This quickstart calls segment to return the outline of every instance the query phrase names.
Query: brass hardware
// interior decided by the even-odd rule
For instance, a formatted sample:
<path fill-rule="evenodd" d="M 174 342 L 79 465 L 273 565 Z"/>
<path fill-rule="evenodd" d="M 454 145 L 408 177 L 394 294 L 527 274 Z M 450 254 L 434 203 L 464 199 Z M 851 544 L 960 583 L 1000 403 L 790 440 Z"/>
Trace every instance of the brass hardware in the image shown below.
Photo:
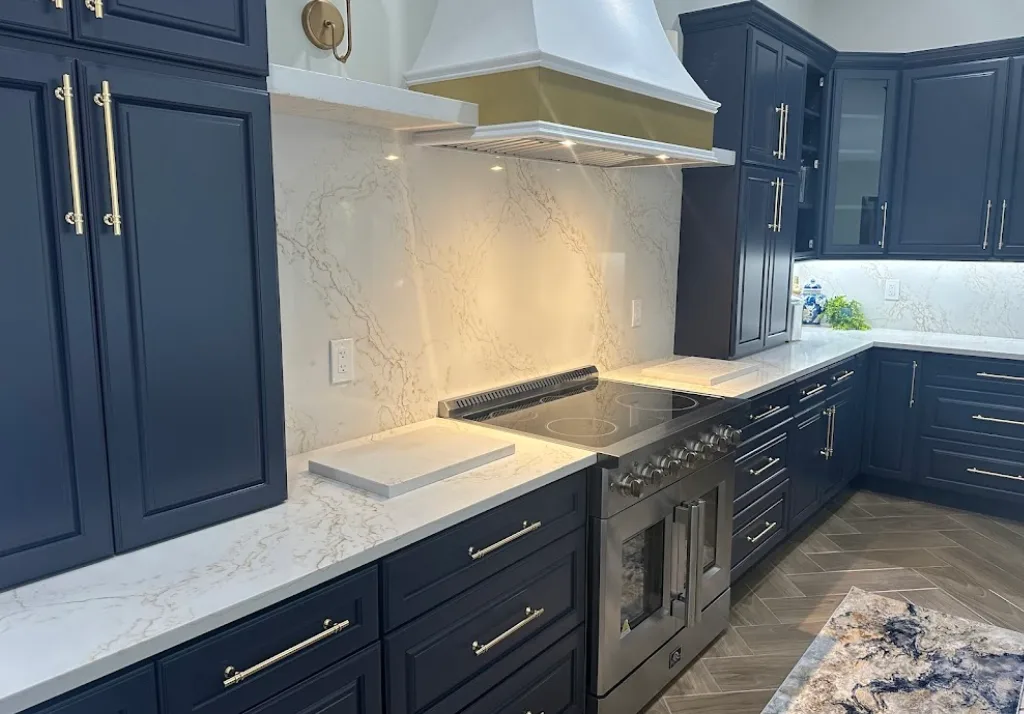
<path fill-rule="evenodd" d="M 779 159 L 783 159 L 783 144 L 784 118 L 784 110 L 785 104 L 783 103 L 776 107 L 775 111 L 779 116 L 778 145 L 777 150 L 773 151 L 773 157 Z"/>
<path fill-rule="evenodd" d="M 908 407 L 913 408 L 915 404 L 916 380 L 916 376 L 918 368 L 918 364 L 916 360 L 912 362 L 912 378 L 909 403 Z"/>
<path fill-rule="evenodd" d="M 1019 426 L 1024 426 L 1024 421 L 1009 420 L 998 418 L 988 417 L 978 414 L 972 416 L 973 420 Z"/>
<path fill-rule="evenodd" d="M 472 546 L 468 548 L 468 553 L 473 560 L 477 560 L 526 535 L 540 528 L 542 524 L 539 520 L 531 524 L 524 520 L 522 529 L 489 546 L 479 550 L 475 550 Z"/>
<path fill-rule="evenodd" d="M 72 193 L 72 211 L 65 215 L 65 221 L 74 226 L 76 235 L 84 235 L 84 218 L 81 197 L 81 185 L 78 158 L 77 135 L 74 116 L 74 105 L 71 78 L 70 74 L 64 74 L 61 87 L 56 88 L 55 93 L 56 98 L 63 103 L 65 112 L 65 120 L 67 139 L 68 158 L 70 169 L 70 178 Z"/>
<path fill-rule="evenodd" d="M 747 536 L 748 543 L 755 544 L 757 543 L 771 532 L 778 526 L 778 522 L 771 522 L 765 521 L 765 527 L 757 536 Z"/>
<path fill-rule="evenodd" d="M 84 0 L 84 4 L 89 10 L 93 12 L 96 19 L 100 19 L 104 18 L 104 0 Z"/>
<path fill-rule="evenodd" d="M 985 372 L 977 372 L 976 376 L 984 378 L 1001 379 L 1013 381 L 1024 381 L 1024 377 L 1013 376 L 1007 375 L 997 374 Z"/>
<path fill-rule="evenodd" d="M 64 0 L 52 0 L 54 5 L 56 9 L 60 10 L 64 10 L 65 9 L 64 4 Z"/>
<path fill-rule="evenodd" d="M 882 225 L 881 238 L 878 244 L 880 247 L 884 249 L 885 243 L 887 223 L 887 209 L 888 203 L 887 201 L 883 203 L 881 208 L 882 212 L 883 221 Z"/>
<path fill-rule="evenodd" d="M 757 469 L 750 469 L 749 472 L 752 476 L 759 476 L 773 467 L 779 463 L 781 459 L 777 457 L 771 457 L 765 465 Z"/>
<path fill-rule="evenodd" d="M 1005 220 L 1008 202 L 1005 198 L 1002 203 L 998 245 L 997 249 L 1002 250 L 1004 246 L 1004 236 Z"/>
<path fill-rule="evenodd" d="M 976 474 L 992 476 L 1013 480 L 1024 481 L 1024 476 L 1016 475 L 1009 475 L 996 472 L 979 469 L 973 467 L 966 469 L 967 472 Z"/>
<path fill-rule="evenodd" d="M 783 214 L 782 213 L 784 200 L 785 180 L 781 178 L 779 180 L 780 185 L 779 189 L 778 210 L 778 217 L 776 223 L 776 232 L 781 232 Z"/>
<path fill-rule="evenodd" d="M 824 391 L 829 386 L 826 384 L 821 384 L 811 388 L 809 388 L 801 392 L 801 399 L 805 399 L 816 395 Z"/>
<path fill-rule="evenodd" d="M 831 409 L 829 438 L 828 442 L 829 458 L 830 460 L 834 454 L 834 448 L 836 425 L 837 407 L 832 405 Z"/>
<path fill-rule="evenodd" d="M 335 58 L 342 63 L 347 62 L 352 52 L 352 35 L 351 0 L 346 0 L 346 16 L 343 20 L 340 10 L 329 0 L 310 0 L 303 9 L 301 15 L 303 29 L 308 40 L 317 48 L 323 50 L 330 50 Z M 345 39 L 346 33 L 346 25 L 348 29 L 348 43 L 347 50 L 343 55 L 339 55 L 337 49 Z"/>
<path fill-rule="evenodd" d="M 472 644 L 472 650 L 477 657 L 482 655 L 538 618 L 544 615 L 545 609 L 541 608 L 536 610 L 527 607 L 525 611 L 526 617 L 515 625 L 482 646 L 476 640 Z"/>
<path fill-rule="evenodd" d="M 983 246 L 982 245 L 983 250 L 987 249 L 988 245 L 990 223 L 992 206 L 992 201 L 988 199 L 987 203 L 985 227 L 984 231 Z"/>
<path fill-rule="evenodd" d="M 783 104 L 784 127 L 783 131 L 782 148 L 782 153 L 781 160 L 786 160 L 788 152 L 788 123 L 790 106 L 787 104 Z"/>
<path fill-rule="evenodd" d="M 836 376 L 832 379 L 834 384 L 838 384 L 845 381 L 855 375 L 855 370 L 848 370 Z"/>
<path fill-rule="evenodd" d="M 785 408 L 781 406 L 777 406 L 775 407 L 770 407 L 764 412 L 760 414 L 756 415 L 751 415 L 750 420 L 753 422 L 757 422 L 763 419 L 768 418 L 775 415 L 782 411 Z"/>
<path fill-rule="evenodd" d="M 304 649 L 314 645 L 327 638 L 342 631 L 350 625 L 350 620 L 345 620 L 339 623 L 335 623 L 329 619 L 324 619 L 323 624 L 323 631 L 245 670 L 239 671 L 229 665 L 224 671 L 224 678 L 223 683 L 225 688 L 232 686 Z"/>
<path fill-rule="evenodd" d="M 103 108 L 107 150 L 107 155 L 111 208 L 111 212 L 104 215 L 104 223 L 113 229 L 114 236 L 120 236 L 122 232 L 122 219 L 120 211 L 120 206 L 116 155 L 114 143 L 113 108 L 109 82 L 104 80 L 101 85 L 101 93 L 94 95 L 94 103 Z"/>
<path fill-rule="evenodd" d="M 768 224 L 768 228 L 773 232 L 777 232 L 778 226 L 779 202 L 779 179 L 774 180 L 769 184 L 775 189 L 775 193 L 773 211 L 773 217 L 772 222 Z"/>

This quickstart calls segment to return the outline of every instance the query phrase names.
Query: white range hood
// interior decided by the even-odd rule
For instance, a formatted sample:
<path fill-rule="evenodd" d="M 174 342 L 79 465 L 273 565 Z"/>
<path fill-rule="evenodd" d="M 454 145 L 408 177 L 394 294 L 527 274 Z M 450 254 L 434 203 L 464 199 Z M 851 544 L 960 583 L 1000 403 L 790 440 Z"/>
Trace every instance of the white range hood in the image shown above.
<path fill-rule="evenodd" d="M 684 69 L 662 28 L 653 0 L 440 0 L 420 56 L 405 77 L 411 89 L 480 105 L 480 126 L 416 133 L 414 143 L 528 158 L 610 167 L 680 164 L 690 166 L 731 165 L 735 160 L 734 152 L 712 148 L 714 116 L 720 104 L 709 99 Z"/>

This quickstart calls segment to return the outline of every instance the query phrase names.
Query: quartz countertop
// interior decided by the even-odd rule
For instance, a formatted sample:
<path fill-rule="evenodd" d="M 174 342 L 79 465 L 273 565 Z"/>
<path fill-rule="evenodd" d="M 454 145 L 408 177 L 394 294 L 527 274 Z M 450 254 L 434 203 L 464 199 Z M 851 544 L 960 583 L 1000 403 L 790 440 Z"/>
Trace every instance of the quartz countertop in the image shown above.
<path fill-rule="evenodd" d="M 829 328 L 804 326 L 803 339 L 737 360 L 741 363 L 757 365 L 757 370 L 713 386 L 642 375 L 642 369 L 680 358 L 670 357 L 650 361 L 601 374 L 604 378 L 653 386 L 729 397 L 752 398 L 779 386 L 798 379 L 830 364 L 875 347 L 1007 359 L 1024 359 L 1024 339 L 987 337 L 969 335 L 882 329 L 863 331 L 836 331 Z"/>
<path fill-rule="evenodd" d="M 286 504 L 0 593 L 0 714 L 13 714 L 160 653 L 360 567 L 422 539 L 595 463 L 594 453 L 507 432 L 502 438 L 515 442 L 516 454 L 394 498 L 384 499 L 308 473 L 309 453 L 289 459 L 289 497 Z M 432 419 L 351 442 L 370 442 L 388 435 L 433 426 L 493 435 L 493 429 L 460 422 Z"/>

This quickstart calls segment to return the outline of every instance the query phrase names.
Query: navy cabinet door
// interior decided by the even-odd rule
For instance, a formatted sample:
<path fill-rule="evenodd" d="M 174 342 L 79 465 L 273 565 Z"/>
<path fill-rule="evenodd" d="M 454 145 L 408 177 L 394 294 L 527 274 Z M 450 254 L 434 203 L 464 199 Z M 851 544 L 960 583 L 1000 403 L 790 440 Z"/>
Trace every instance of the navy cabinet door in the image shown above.
<path fill-rule="evenodd" d="M 794 528 L 816 510 L 820 493 L 828 479 L 828 463 L 825 452 L 827 447 L 829 419 L 823 407 L 801 415 L 794 421 L 789 438 L 790 458 L 791 466 L 788 471 L 790 480 L 790 527 Z"/>
<path fill-rule="evenodd" d="M 798 216 L 798 179 L 796 174 L 784 175 L 777 176 L 776 181 L 780 181 L 779 196 L 778 231 L 769 231 L 769 261 L 765 283 L 765 310 L 764 321 L 765 347 L 769 348 L 786 342 L 788 335 L 788 326 L 790 310 L 791 278 L 795 247 Z"/>
<path fill-rule="evenodd" d="M 733 357 L 748 354 L 762 350 L 765 342 L 765 315 L 767 311 L 766 282 L 768 278 L 775 232 L 772 227 L 776 214 L 776 173 L 767 169 L 744 167 L 742 171 L 738 239 L 739 263 L 736 290 Z"/>
<path fill-rule="evenodd" d="M 990 254 L 997 238 L 999 211 L 996 205 L 1010 60 L 1001 59 L 908 70 L 904 72 L 894 198 L 892 238 L 887 247 L 890 254 L 962 257 L 978 257 Z"/>
<path fill-rule="evenodd" d="M 153 666 L 150 664 L 100 684 L 90 686 L 80 693 L 69 696 L 47 706 L 34 714 L 158 714 L 156 682 Z"/>
<path fill-rule="evenodd" d="M 884 253 L 886 241 L 893 227 L 889 218 L 891 177 L 897 124 L 899 72 L 880 70 L 836 70 L 834 78 L 834 87 L 831 138 L 824 231 L 823 254 L 827 256 L 840 256 Z"/>
<path fill-rule="evenodd" d="M 874 349 L 871 355 L 863 443 L 862 469 L 867 475 L 908 480 L 912 478 L 914 443 L 916 438 L 921 371 L 921 356 L 916 353 Z"/>
<path fill-rule="evenodd" d="M 1024 214 L 1019 213 L 1024 210 L 1024 57 L 1017 57 L 1011 61 L 1008 119 L 1006 126 L 998 208 L 998 226 L 995 230 L 995 255 L 1015 258 L 1024 257 Z"/>
<path fill-rule="evenodd" d="M 69 4 L 74 0 L 65 0 L 60 8 L 54 0 L 5 0 L 0 5 L 0 28 L 18 31 L 40 32 L 45 34 L 57 36 L 70 36 Z"/>
<path fill-rule="evenodd" d="M 268 68 L 267 39 L 265 0 L 95 0 L 96 6 L 102 8 L 102 16 L 83 5 L 74 7 L 74 32 L 76 39 L 102 47 L 153 55 L 178 61 L 217 67 L 266 76 Z M 65 3 L 82 3 L 82 0 L 65 0 Z"/>
<path fill-rule="evenodd" d="M 783 170 L 795 172 L 799 170 L 801 163 L 804 115 L 808 62 L 806 55 L 784 45 L 780 70 L 779 89 L 780 103 L 784 105 L 783 128 L 783 147 L 782 156 L 777 163 Z"/>
<path fill-rule="evenodd" d="M 74 79 L 74 61 L 49 54 L 0 49 L 0 217 L 0 322 L 4 331 L 4 346 L 0 354 L 0 455 L 0 590 L 23 581 L 54 573 L 112 553 L 109 499 L 87 238 L 64 219 L 72 209 L 69 155 L 64 103 L 54 94 L 65 76 Z"/>
<path fill-rule="evenodd" d="M 281 360 L 268 97 L 263 92 L 105 65 L 82 64 L 82 94 L 89 99 L 85 119 L 100 308 L 105 402 L 117 548 L 129 549 L 272 505 L 285 499 Z M 109 128 L 104 107 L 95 103 L 105 86 L 110 91 Z M 120 203 L 121 221 L 113 218 L 115 194 Z M 115 166 L 116 188 L 108 168 Z"/>
<path fill-rule="evenodd" d="M 784 48 L 781 42 L 757 30 L 749 30 L 748 62 L 742 159 L 746 161 L 770 165 L 778 165 L 781 152 L 783 123 L 782 100 L 780 87 Z M 797 106 L 793 111 L 802 111 L 802 106 Z M 799 166 L 799 152 L 794 156 Z"/>

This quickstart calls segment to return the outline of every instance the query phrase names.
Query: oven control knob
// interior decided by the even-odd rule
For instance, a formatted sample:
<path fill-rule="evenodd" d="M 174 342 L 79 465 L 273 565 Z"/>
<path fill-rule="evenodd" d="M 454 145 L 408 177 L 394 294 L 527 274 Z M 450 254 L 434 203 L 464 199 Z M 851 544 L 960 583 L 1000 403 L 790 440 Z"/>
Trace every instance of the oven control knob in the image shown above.
<path fill-rule="evenodd" d="M 706 460 L 712 458 L 711 450 L 711 446 L 702 440 L 698 441 L 689 441 L 685 442 L 685 448 L 694 453 L 698 461 Z"/>
<path fill-rule="evenodd" d="M 725 425 L 718 425 L 713 427 L 713 432 L 724 439 L 729 446 L 738 446 L 742 440 L 742 433 L 738 430 Z"/>
<path fill-rule="evenodd" d="M 664 457 L 660 457 L 651 464 L 646 464 L 640 467 L 638 473 L 648 485 L 660 486 L 664 480 L 667 474 L 673 470 L 673 460 Z"/>
<path fill-rule="evenodd" d="M 680 447 L 682 448 L 675 448 L 670 451 L 670 456 L 681 464 L 682 468 L 691 468 L 695 466 L 700 459 L 699 455 L 690 449 Z"/>
<path fill-rule="evenodd" d="M 720 435 L 713 433 L 706 433 L 701 436 L 701 441 L 708 445 L 711 451 L 718 452 L 725 452 L 729 448 L 726 442 Z"/>
<path fill-rule="evenodd" d="M 643 495 L 644 483 L 643 478 L 630 474 L 626 474 L 616 481 L 615 485 L 619 491 L 626 495 L 638 498 Z"/>

